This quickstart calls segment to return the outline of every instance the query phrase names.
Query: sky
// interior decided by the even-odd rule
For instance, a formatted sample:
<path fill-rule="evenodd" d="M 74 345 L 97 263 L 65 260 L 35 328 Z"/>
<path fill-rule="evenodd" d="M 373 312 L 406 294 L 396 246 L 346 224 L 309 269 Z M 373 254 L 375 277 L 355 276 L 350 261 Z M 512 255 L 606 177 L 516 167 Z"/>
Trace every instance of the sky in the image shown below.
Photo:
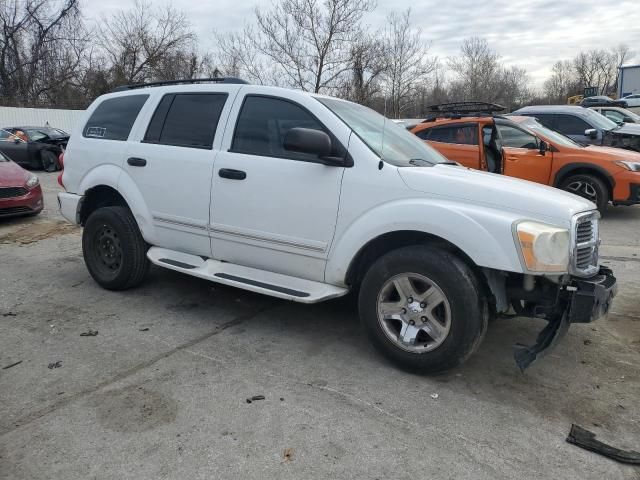
<path fill-rule="evenodd" d="M 608 49 L 624 43 L 637 53 L 630 63 L 640 63 L 640 0 L 423 0 L 419 1 L 403 0 L 379 1 L 376 9 L 365 17 L 364 22 L 375 31 L 384 25 L 386 16 L 393 11 L 403 11 L 410 7 L 414 26 L 421 29 L 426 45 L 431 45 L 430 54 L 444 59 L 457 53 L 463 39 L 473 36 L 486 38 L 491 47 L 500 54 L 507 65 L 526 67 L 534 87 L 540 88 L 550 73 L 551 66 L 558 60 L 572 59 L 579 51 L 597 48 Z M 272 0 L 172 0 L 173 6 L 184 11 L 191 22 L 203 49 L 213 48 L 213 31 L 222 32 L 240 30 L 245 22 L 254 21 L 254 7 L 269 8 Z M 83 9 L 85 17 L 90 21 L 130 7 L 134 0 L 84 0 Z M 162 5 L 164 0 L 153 0 L 154 4 Z"/>

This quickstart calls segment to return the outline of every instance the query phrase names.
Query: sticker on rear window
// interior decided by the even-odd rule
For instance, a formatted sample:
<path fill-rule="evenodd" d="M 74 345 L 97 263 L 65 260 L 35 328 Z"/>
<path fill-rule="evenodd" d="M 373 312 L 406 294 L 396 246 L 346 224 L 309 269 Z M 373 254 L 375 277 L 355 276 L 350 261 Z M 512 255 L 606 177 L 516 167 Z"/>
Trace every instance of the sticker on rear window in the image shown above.
<path fill-rule="evenodd" d="M 106 132 L 106 128 L 100 127 L 88 127 L 86 131 L 85 136 L 88 137 L 104 138 Z"/>

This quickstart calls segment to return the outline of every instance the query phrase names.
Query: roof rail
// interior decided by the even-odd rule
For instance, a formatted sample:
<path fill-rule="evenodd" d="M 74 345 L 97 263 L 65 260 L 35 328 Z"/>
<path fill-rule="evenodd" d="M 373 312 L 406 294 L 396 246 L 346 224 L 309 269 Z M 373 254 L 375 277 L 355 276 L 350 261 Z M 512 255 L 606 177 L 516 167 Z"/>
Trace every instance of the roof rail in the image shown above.
<path fill-rule="evenodd" d="M 246 84 L 249 83 L 239 78 L 231 77 L 214 77 L 212 78 L 182 79 L 176 80 L 157 81 L 153 82 L 135 84 L 119 86 L 112 90 L 112 93 L 141 88 L 162 86 L 169 85 L 189 84 L 208 83 L 242 84 Z"/>

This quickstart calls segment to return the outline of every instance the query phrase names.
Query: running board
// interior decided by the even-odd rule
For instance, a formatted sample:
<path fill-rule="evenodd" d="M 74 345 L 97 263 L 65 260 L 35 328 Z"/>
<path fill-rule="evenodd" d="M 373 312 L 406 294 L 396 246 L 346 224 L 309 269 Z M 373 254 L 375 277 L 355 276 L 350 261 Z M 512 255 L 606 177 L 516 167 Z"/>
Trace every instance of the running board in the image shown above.
<path fill-rule="evenodd" d="M 342 296 L 348 293 L 348 289 L 327 284 L 224 262 L 156 247 L 152 247 L 147 251 L 147 256 L 152 263 L 159 266 L 215 282 L 240 288 L 276 297 L 303 303 L 314 303 Z"/>

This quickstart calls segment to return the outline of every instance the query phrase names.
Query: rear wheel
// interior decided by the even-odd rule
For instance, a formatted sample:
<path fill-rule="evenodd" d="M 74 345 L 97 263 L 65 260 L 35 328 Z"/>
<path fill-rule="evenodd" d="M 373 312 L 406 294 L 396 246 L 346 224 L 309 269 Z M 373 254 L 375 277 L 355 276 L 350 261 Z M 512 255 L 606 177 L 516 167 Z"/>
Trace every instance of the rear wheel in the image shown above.
<path fill-rule="evenodd" d="M 429 246 L 412 246 L 399 249 L 386 254 L 373 264 L 364 277 L 359 296 L 359 309 L 362 322 L 374 346 L 394 363 L 407 370 L 424 373 L 431 373 L 449 369 L 461 363 L 476 350 L 487 328 L 488 316 L 488 307 L 474 274 L 466 264 L 450 252 Z"/>
<path fill-rule="evenodd" d="M 41 152 L 41 156 L 42 168 L 47 172 L 53 172 L 60 169 L 58 157 L 54 152 L 46 150 Z"/>
<path fill-rule="evenodd" d="M 104 288 L 112 290 L 121 290 L 133 287 L 139 284 L 144 280 L 149 268 L 149 262 L 146 256 L 148 246 L 142 237 L 136 222 L 129 209 L 125 207 L 112 206 L 97 209 L 89 217 L 84 227 L 82 242 L 84 260 L 89 272 L 96 282 Z"/>
<path fill-rule="evenodd" d="M 595 203 L 600 212 L 604 212 L 609 201 L 610 196 L 608 188 L 604 181 L 594 175 L 584 174 L 579 174 L 568 177 L 561 183 L 560 188 L 564 190 L 582 197 Z"/>

